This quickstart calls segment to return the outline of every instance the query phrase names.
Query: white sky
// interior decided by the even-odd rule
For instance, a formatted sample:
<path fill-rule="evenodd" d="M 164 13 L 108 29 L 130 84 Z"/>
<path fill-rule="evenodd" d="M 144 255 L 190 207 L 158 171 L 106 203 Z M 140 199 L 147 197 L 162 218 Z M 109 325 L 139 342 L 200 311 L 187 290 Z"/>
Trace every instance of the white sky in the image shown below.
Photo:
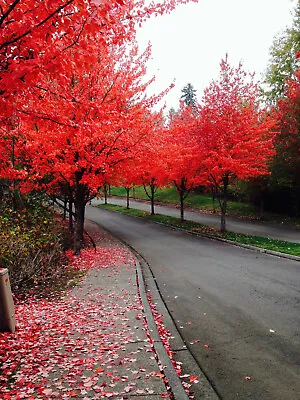
<path fill-rule="evenodd" d="M 151 87 L 151 92 L 157 93 L 166 88 L 175 78 L 175 88 L 164 98 L 168 109 L 172 107 L 177 108 L 182 89 L 187 83 L 191 83 L 197 91 L 198 98 L 200 99 L 204 90 L 214 78 L 218 77 L 220 60 L 228 53 L 230 64 L 235 65 L 242 61 L 245 70 L 255 72 L 258 80 L 265 70 L 269 59 L 269 49 L 276 34 L 281 32 L 286 26 L 292 26 L 292 12 L 298 0 L 198 0 L 198 2 L 179 6 L 172 14 L 161 17 L 153 17 L 138 30 L 138 41 L 140 48 L 144 48 L 150 40 L 152 47 L 152 59 L 148 64 L 149 77 L 155 75 L 156 80 Z"/>

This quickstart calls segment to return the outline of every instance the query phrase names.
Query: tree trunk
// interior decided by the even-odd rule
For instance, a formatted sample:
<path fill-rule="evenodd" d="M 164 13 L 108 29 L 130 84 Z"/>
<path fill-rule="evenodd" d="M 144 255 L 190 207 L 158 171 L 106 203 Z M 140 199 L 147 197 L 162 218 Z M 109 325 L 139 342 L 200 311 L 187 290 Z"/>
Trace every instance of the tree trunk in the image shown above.
<path fill-rule="evenodd" d="M 155 190 L 155 186 L 152 182 L 150 186 L 151 190 L 151 215 L 154 215 L 155 214 L 154 205 Z"/>
<path fill-rule="evenodd" d="M 85 209 L 85 205 L 84 198 L 81 197 L 83 196 L 79 196 L 75 198 L 74 206 L 75 204 L 75 220 L 74 241 L 74 254 L 79 255 L 84 241 L 83 232 L 84 234 L 84 225 Z"/>
<path fill-rule="evenodd" d="M 177 192 L 179 196 L 180 202 L 180 214 L 181 222 L 185 221 L 184 220 L 184 201 L 188 194 L 189 194 L 189 190 L 188 190 L 186 185 L 187 181 L 188 180 L 183 177 L 182 177 L 179 185 L 176 181 L 176 179 L 174 182 Z"/>
<path fill-rule="evenodd" d="M 221 207 L 221 231 L 222 233 L 226 232 L 226 221 L 225 214 L 223 210 L 223 207 Z"/>
<path fill-rule="evenodd" d="M 67 210 L 68 200 L 66 196 L 64 197 L 63 206 L 63 220 L 66 220 L 67 212 Z"/>
<path fill-rule="evenodd" d="M 108 195 L 111 196 L 111 186 L 109 183 L 108 188 Z"/>
<path fill-rule="evenodd" d="M 153 215 L 155 214 L 154 209 L 154 202 L 156 187 L 155 182 L 155 178 L 151 178 L 151 181 L 148 186 L 150 187 L 150 194 L 144 182 L 143 184 L 144 190 L 151 203 L 151 215 Z"/>
<path fill-rule="evenodd" d="M 125 190 L 126 188 L 126 208 L 129 209 L 130 207 L 129 201 L 130 199 L 129 194 L 130 196 L 130 188 L 126 187 Z"/>
<path fill-rule="evenodd" d="M 12 181 L 12 207 L 14 211 L 17 209 L 16 194 L 16 182 L 14 178 Z M 12 157 L 11 155 L 12 161 L 12 167 L 14 170 L 15 166 L 15 137 L 13 134 L 12 141 Z"/>
<path fill-rule="evenodd" d="M 226 221 L 227 203 L 227 193 L 229 181 L 228 175 L 223 178 L 223 198 L 220 202 L 221 214 L 221 231 L 222 233 L 226 232 Z"/>
<path fill-rule="evenodd" d="M 180 194 L 179 192 L 180 198 L 180 212 L 181 222 L 185 221 L 184 220 L 184 194 L 183 190 L 180 190 Z"/>
<path fill-rule="evenodd" d="M 108 193 L 107 186 L 105 183 L 104 188 L 104 202 L 106 206 L 107 204 L 107 197 Z"/>
<path fill-rule="evenodd" d="M 69 222 L 69 228 L 70 232 L 73 232 L 73 203 L 71 198 L 69 198 L 68 206 Z"/>
<path fill-rule="evenodd" d="M 75 176 L 75 192 L 74 196 L 75 218 L 74 241 L 74 254 L 78 255 L 79 254 L 84 241 L 83 232 L 84 234 L 84 223 L 85 213 L 86 199 L 85 192 L 86 194 L 86 189 L 85 185 L 81 184 L 80 181 L 82 177 L 82 173 L 76 171 Z"/>

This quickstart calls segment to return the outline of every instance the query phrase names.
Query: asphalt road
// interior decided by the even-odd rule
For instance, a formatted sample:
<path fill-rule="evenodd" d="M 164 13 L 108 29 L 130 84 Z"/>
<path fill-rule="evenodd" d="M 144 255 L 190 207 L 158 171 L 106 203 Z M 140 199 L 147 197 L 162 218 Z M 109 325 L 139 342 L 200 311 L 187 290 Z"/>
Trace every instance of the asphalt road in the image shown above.
<path fill-rule="evenodd" d="M 234 232 L 267 237 L 275 239 L 283 240 L 300 243 L 300 229 L 274 223 L 266 223 L 258 221 L 249 221 L 227 216 L 226 220 L 227 230 Z M 218 215 L 208 214 L 191 211 L 185 211 L 185 219 L 201 223 L 216 228 L 220 228 L 220 216 Z M 159 214 L 163 214 L 180 218 L 180 211 L 178 208 L 155 205 L 155 212 Z M 130 207 L 143 210 L 150 211 L 150 204 L 133 200 L 130 200 Z M 108 199 L 108 203 L 126 206 L 126 200 L 113 197 Z M 93 200 L 93 204 L 103 204 L 103 200 L 97 200 Z"/>
<path fill-rule="evenodd" d="M 295 400 L 300 398 L 300 263 L 255 252 L 204 238 L 198 237 L 141 219 L 135 218 L 93 207 L 87 207 L 87 218 L 97 222 L 117 237 L 125 241 L 146 258 L 153 272 L 164 300 L 190 350 L 216 390 L 220 398 L 226 400 L 236 399 L 271 400 Z"/>

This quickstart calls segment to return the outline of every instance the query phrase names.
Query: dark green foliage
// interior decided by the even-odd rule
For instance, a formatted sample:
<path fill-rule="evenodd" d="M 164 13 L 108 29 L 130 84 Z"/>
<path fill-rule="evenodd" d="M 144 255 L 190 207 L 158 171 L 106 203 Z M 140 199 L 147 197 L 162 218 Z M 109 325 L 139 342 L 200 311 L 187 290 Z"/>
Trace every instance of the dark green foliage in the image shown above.
<path fill-rule="evenodd" d="M 296 59 L 296 53 L 300 51 L 300 2 L 298 2 L 294 12 L 294 19 L 292 27 L 286 29 L 283 33 L 278 35 L 274 40 L 270 52 L 270 59 L 266 75 L 265 82 L 268 86 L 268 88 L 265 92 L 265 96 L 269 102 L 275 104 L 279 99 L 283 97 L 286 84 L 286 80 L 291 78 L 296 70 L 300 68 L 300 59 Z"/>
<path fill-rule="evenodd" d="M 183 93 L 181 97 L 187 107 L 191 106 L 194 108 L 198 107 L 197 106 L 197 100 L 196 93 L 197 91 L 193 88 L 192 84 L 188 83 L 181 91 Z"/>

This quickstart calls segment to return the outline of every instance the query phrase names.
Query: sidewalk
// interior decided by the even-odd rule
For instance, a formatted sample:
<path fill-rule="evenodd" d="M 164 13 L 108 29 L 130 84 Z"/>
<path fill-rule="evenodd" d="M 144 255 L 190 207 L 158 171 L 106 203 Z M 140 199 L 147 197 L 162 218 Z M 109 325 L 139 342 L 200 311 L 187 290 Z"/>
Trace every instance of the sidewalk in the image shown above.
<path fill-rule="evenodd" d="M 138 262 L 128 248 L 92 223 L 88 223 L 88 231 L 92 233 L 98 246 L 96 255 L 93 249 L 82 251 L 82 255 L 75 261 L 80 269 L 86 269 L 87 273 L 79 284 L 59 299 L 35 298 L 16 305 L 16 311 L 18 327 L 16 334 L 0 334 L 0 399 L 7 399 L 102 399 L 109 398 L 118 400 L 127 399 L 153 400 L 172 397 L 177 400 L 190 398 L 185 394 L 190 385 L 186 383 L 184 389 L 160 340 L 154 322 L 150 328 L 144 315 L 152 313 L 144 309 L 147 299 L 140 269 L 137 275 Z M 184 379 L 194 384 L 198 383 L 197 377 L 187 375 Z"/>

